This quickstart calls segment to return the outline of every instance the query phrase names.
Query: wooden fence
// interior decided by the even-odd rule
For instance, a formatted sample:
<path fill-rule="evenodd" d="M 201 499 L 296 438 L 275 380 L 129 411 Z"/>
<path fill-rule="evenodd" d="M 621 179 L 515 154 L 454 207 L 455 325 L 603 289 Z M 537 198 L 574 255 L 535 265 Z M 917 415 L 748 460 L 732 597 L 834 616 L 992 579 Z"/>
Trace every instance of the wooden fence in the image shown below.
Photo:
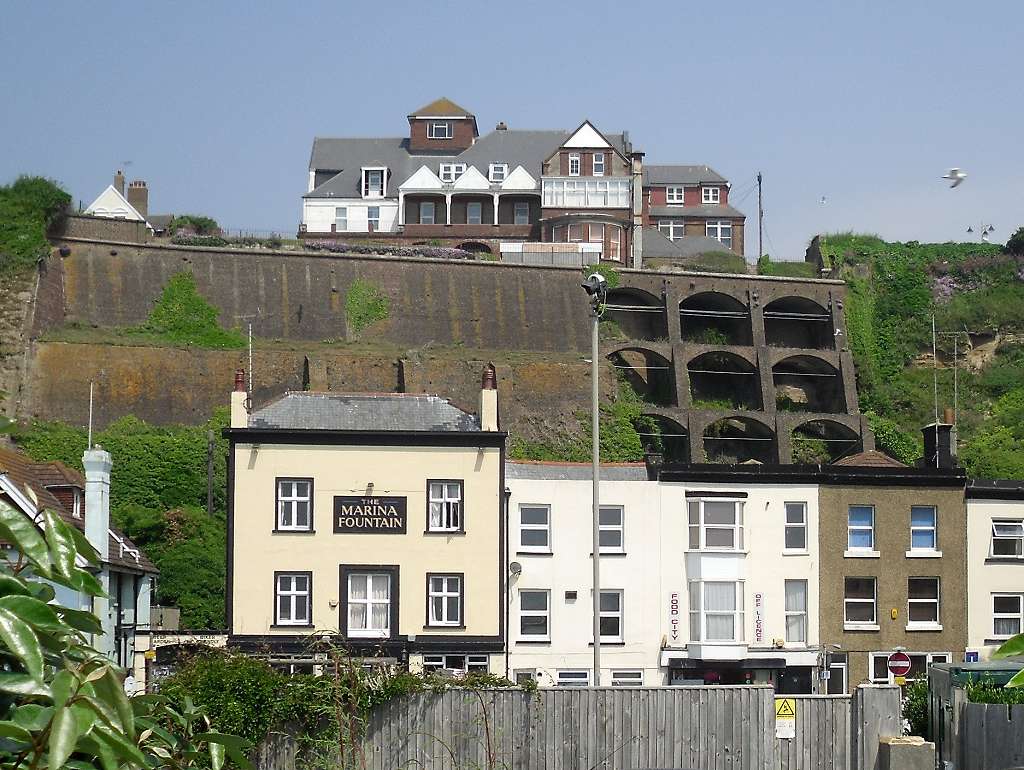
<path fill-rule="evenodd" d="M 899 734 L 899 689 L 886 687 L 860 688 L 854 696 L 796 696 L 796 733 L 793 739 L 776 739 L 774 692 L 770 687 L 705 687 L 544 689 L 532 694 L 515 691 L 449 691 L 437 694 L 419 694 L 390 702 L 374 711 L 366 728 L 359 765 L 372 770 L 627 770 L 643 768 L 698 768 L 704 770 L 864 770 L 874 768 L 879 735 Z M 295 770 L 294 744 L 285 736 L 262 745 L 256 764 L 259 770 Z"/>
<path fill-rule="evenodd" d="M 936 739 L 941 768 L 952 770 L 1003 770 L 1024 767 L 1024 705 L 968 703 L 962 689 L 953 689 L 954 697 L 948 708 L 944 709 L 948 716 L 940 727 L 944 734 Z"/>

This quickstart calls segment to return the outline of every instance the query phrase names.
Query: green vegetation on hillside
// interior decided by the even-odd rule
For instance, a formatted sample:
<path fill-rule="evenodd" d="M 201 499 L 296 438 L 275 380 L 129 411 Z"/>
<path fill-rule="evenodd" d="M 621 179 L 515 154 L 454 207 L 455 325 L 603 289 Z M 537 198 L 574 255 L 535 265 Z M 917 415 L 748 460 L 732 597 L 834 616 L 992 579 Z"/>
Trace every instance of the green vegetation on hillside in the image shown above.
<path fill-rule="evenodd" d="M 783 261 L 773 262 L 768 255 L 762 255 L 757 261 L 757 270 L 759 275 L 800 278 L 818 278 L 818 271 L 815 264 L 803 261 Z"/>
<path fill-rule="evenodd" d="M 361 279 L 356 279 L 350 284 L 346 293 L 345 306 L 347 326 L 353 334 L 357 334 L 369 326 L 388 317 L 390 310 L 390 303 L 388 298 L 376 285 L 369 281 Z"/>
<path fill-rule="evenodd" d="M 220 236 L 221 230 L 217 221 L 210 217 L 202 215 L 186 214 L 174 216 L 168 228 L 169 232 L 174 235 L 185 233 L 200 236 Z"/>
<path fill-rule="evenodd" d="M 225 569 L 226 440 L 219 434 L 228 421 L 227 409 L 221 409 L 203 426 L 155 427 L 133 417 L 124 417 L 94 435 L 94 440 L 112 454 L 111 519 L 140 546 L 161 570 L 158 586 L 158 601 L 182 608 L 181 623 L 184 628 L 220 628 L 224 621 L 223 592 Z M 81 471 L 81 457 L 88 443 L 85 431 L 60 422 L 36 422 L 15 431 L 13 438 L 36 460 L 59 460 Z M 206 505 L 207 431 L 214 433 L 214 513 L 211 518 L 203 509 Z"/>
<path fill-rule="evenodd" d="M 41 177 L 21 176 L 12 184 L 0 187 L 0 273 L 19 272 L 30 268 L 49 252 L 50 246 L 46 238 L 47 229 L 67 208 L 72 198 L 54 182 Z"/>
<path fill-rule="evenodd" d="M 165 286 L 161 296 L 152 309 L 145 323 L 140 326 L 138 331 L 157 335 L 171 342 L 208 348 L 241 348 L 245 346 L 245 339 L 236 329 L 223 329 L 218 322 L 219 311 L 203 298 L 198 292 L 193 274 L 186 271 L 172 277 Z"/>

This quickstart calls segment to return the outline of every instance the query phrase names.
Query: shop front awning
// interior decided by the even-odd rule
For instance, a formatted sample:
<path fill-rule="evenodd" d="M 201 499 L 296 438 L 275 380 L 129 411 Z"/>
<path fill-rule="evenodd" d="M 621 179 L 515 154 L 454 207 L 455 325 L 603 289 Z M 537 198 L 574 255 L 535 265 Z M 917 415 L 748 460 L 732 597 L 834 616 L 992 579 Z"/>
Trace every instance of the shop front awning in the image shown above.
<path fill-rule="evenodd" d="M 685 650 L 662 650 L 660 665 L 664 668 L 688 670 L 709 668 L 732 667 L 744 670 L 767 669 L 779 669 L 795 666 L 815 666 L 818 662 L 818 651 L 789 651 L 783 650 L 759 651 L 750 651 L 742 658 L 728 660 L 690 657 Z"/>

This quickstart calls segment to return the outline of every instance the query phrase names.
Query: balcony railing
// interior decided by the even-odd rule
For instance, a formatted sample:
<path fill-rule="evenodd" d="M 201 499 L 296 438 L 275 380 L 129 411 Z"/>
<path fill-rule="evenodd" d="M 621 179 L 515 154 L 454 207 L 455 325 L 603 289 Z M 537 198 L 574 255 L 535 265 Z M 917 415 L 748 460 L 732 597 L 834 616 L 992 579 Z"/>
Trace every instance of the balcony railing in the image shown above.
<path fill-rule="evenodd" d="M 630 204 L 630 189 L 631 181 L 629 177 L 543 177 L 542 182 L 542 206 L 547 207 L 570 208 L 628 208 Z"/>
<path fill-rule="evenodd" d="M 529 238 L 535 225 L 493 224 L 415 224 L 405 223 L 403 233 L 407 237 L 416 237 L 437 238 L 442 237 L 465 238 Z"/>

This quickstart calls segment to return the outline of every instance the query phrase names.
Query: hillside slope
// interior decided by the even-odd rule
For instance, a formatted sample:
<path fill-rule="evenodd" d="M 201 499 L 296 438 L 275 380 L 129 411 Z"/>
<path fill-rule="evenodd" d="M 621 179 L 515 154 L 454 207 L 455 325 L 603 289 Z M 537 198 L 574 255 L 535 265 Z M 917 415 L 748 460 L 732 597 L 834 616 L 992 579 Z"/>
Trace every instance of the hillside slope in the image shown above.
<path fill-rule="evenodd" d="M 845 233 L 822 236 L 820 244 L 823 259 L 849 286 L 846 313 L 850 346 L 856 362 L 858 390 L 862 410 L 877 415 L 873 420 L 881 447 L 907 461 L 920 453 L 920 427 L 934 420 L 936 380 L 939 412 L 957 403 L 961 461 L 971 475 L 986 478 L 1024 478 L 1024 257 L 991 243 L 888 243 L 874 236 Z M 932 318 L 936 329 L 937 362 L 932 356 Z"/>

